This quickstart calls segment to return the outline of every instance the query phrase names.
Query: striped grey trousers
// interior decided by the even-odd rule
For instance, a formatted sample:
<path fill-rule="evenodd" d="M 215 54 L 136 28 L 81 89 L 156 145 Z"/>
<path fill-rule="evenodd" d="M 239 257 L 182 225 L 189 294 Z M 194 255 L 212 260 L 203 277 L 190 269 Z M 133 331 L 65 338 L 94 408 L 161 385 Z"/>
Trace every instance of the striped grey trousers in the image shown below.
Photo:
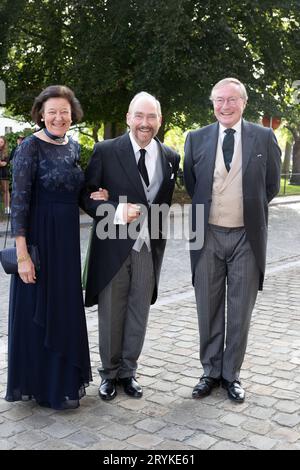
<path fill-rule="evenodd" d="M 246 349 L 252 311 L 256 300 L 259 284 L 259 270 L 252 249 L 246 237 L 245 228 L 227 228 L 209 224 L 203 249 L 195 271 L 195 292 L 197 307 L 200 342 L 200 359 L 205 375 L 216 378 L 222 377 L 228 381 L 232 381 L 239 378 L 240 370 L 243 362 Z"/>
<path fill-rule="evenodd" d="M 98 302 L 99 344 L 99 350 L 102 366 L 98 370 L 101 378 L 122 378 L 134 376 L 137 368 L 137 362 L 143 347 L 151 301 L 155 282 L 153 266 L 152 255 L 144 244 L 140 252 L 132 250 L 120 269 L 108 285 L 99 293 Z"/>

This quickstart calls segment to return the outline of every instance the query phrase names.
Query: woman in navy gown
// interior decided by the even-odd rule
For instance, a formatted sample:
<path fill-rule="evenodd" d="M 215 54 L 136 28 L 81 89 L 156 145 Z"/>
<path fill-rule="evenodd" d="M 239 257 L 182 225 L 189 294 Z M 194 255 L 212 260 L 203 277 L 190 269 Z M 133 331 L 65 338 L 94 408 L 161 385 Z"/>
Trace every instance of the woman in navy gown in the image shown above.
<path fill-rule="evenodd" d="M 40 405 L 58 409 L 75 408 L 79 406 L 79 401 L 85 394 L 85 388 L 92 379 L 91 372 L 87 331 L 81 285 L 79 213 L 78 198 L 84 179 L 83 173 L 79 165 L 79 144 L 65 135 L 72 122 L 76 122 L 83 116 L 80 105 L 70 88 L 55 85 L 47 88 L 36 98 L 32 110 L 32 118 L 42 129 L 25 139 L 14 156 L 12 204 L 12 234 L 16 239 L 18 262 L 18 274 L 12 276 L 9 313 L 8 368 L 7 401 L 26 400 L 34 399 Z M 27 249 L 30 244 L 38 246 L 40 261 L 40 270 L 36 270 Z"/>

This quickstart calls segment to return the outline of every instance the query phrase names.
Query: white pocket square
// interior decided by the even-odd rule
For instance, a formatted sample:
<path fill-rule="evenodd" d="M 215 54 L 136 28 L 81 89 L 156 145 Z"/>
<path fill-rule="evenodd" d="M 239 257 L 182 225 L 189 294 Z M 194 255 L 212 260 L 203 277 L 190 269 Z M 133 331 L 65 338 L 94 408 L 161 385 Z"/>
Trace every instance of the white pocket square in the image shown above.
<path fill-rule="evenodd" d="M 257 157 L 258 158 L 262 157 L 262 154 L 257 154 L 256 158 Z"/>

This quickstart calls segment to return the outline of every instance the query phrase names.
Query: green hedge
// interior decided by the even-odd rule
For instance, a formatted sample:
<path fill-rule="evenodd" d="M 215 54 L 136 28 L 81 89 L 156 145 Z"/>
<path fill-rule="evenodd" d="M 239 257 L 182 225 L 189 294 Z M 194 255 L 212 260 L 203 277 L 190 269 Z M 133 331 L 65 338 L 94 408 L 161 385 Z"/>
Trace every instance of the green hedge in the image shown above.
<path fill-rule="evenodd" d="M 86 146 L 82 145 L 81 146 L 80 165 L 83 170 L 85 170 L 90 159 L 92 153 L 92 149 Z"/>

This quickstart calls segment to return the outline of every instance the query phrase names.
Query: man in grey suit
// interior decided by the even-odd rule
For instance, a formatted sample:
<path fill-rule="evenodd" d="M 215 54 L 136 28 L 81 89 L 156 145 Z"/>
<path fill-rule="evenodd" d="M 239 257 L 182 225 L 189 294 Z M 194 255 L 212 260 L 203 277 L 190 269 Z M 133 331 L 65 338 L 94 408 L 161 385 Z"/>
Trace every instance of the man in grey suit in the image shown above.
<path fill-rule="evenodd" d="M 204 373 L 193 390 L 192 398 L 201 398 L 210 394 L 213 388 L 221 384 L 227 391 L 228 397 L 236 402 L 244 402 L 245 395 L 239 377 L 245 353 L 252 311 L 256 300 L 258 290 L 262 290 L 265 267 L 267 234 L 268 204 L 279 191 L 280 183 L 281 152 L 272 129 L 266 128 L 245 121 L 242 117 L 248 99 L 245 87 L 240 81 L 234 78 L 226 78 L 217 83 L 212 89 L 211 97 L 217 122 L 188 134 L 185 146 L 184 175 L 187 190 L 192 199 L 193 215 L 197 204 L 204 205 L 204 223 L 199 224 L 200 220 L 193 220 L 193 229 L 204 230 L 204 243 L 202 248 L 194 249 L 191 242 L 191 264 L 197 307 L 200 341 L 200 358 Z M 227 310 L 227 321 L 225 321 L 225 310 Z"/>
<path fill-rule="evenodd" d="M 127 120 L 130 132 L 111 140 L 106 140 L 95 145 L 94 151 L 86 171 L 86 186 L 82 198 L 82 205 L 86 212 L 94 218 L 94 224 L 89 255 L 85 303 L 87 307 L 98 303 L 99 333 L 99 347 L 102 366 L 98 369 L 102 379 L 98 394 L 104 400 L 112 400 L 117 394 L 116 382 L 122 383 L 126 395 L 136 398 L 142 397 L 142 388 L 135 378 L 138 360 L 143 345 L 150 305 L 156 301 L 159 278 L 166 240 L 159 232 L 160 224 L 152 215 L 151 207 L 170 206 L 180 159 L 179 155 L 156 138 L 162 120 L 160 103 L 151 95 L 143 91 L 134 97 L 129 106 Z M 116 210 L 113 222 L 114 230 L 102 239 L 98 237 L 97 223 L 102 221 L 98 210 L 103 204 Z M 92 200 L 89 195 L 101 187 L 109 191 L 109 198 L 106 202 Z M 137 224 L 135 238 L 132 228 L 139 217 L 142 206 L 144 210 L 144 220 Z M 122 202 L 119 198 L 126 198 L 128 202 Z"/>

